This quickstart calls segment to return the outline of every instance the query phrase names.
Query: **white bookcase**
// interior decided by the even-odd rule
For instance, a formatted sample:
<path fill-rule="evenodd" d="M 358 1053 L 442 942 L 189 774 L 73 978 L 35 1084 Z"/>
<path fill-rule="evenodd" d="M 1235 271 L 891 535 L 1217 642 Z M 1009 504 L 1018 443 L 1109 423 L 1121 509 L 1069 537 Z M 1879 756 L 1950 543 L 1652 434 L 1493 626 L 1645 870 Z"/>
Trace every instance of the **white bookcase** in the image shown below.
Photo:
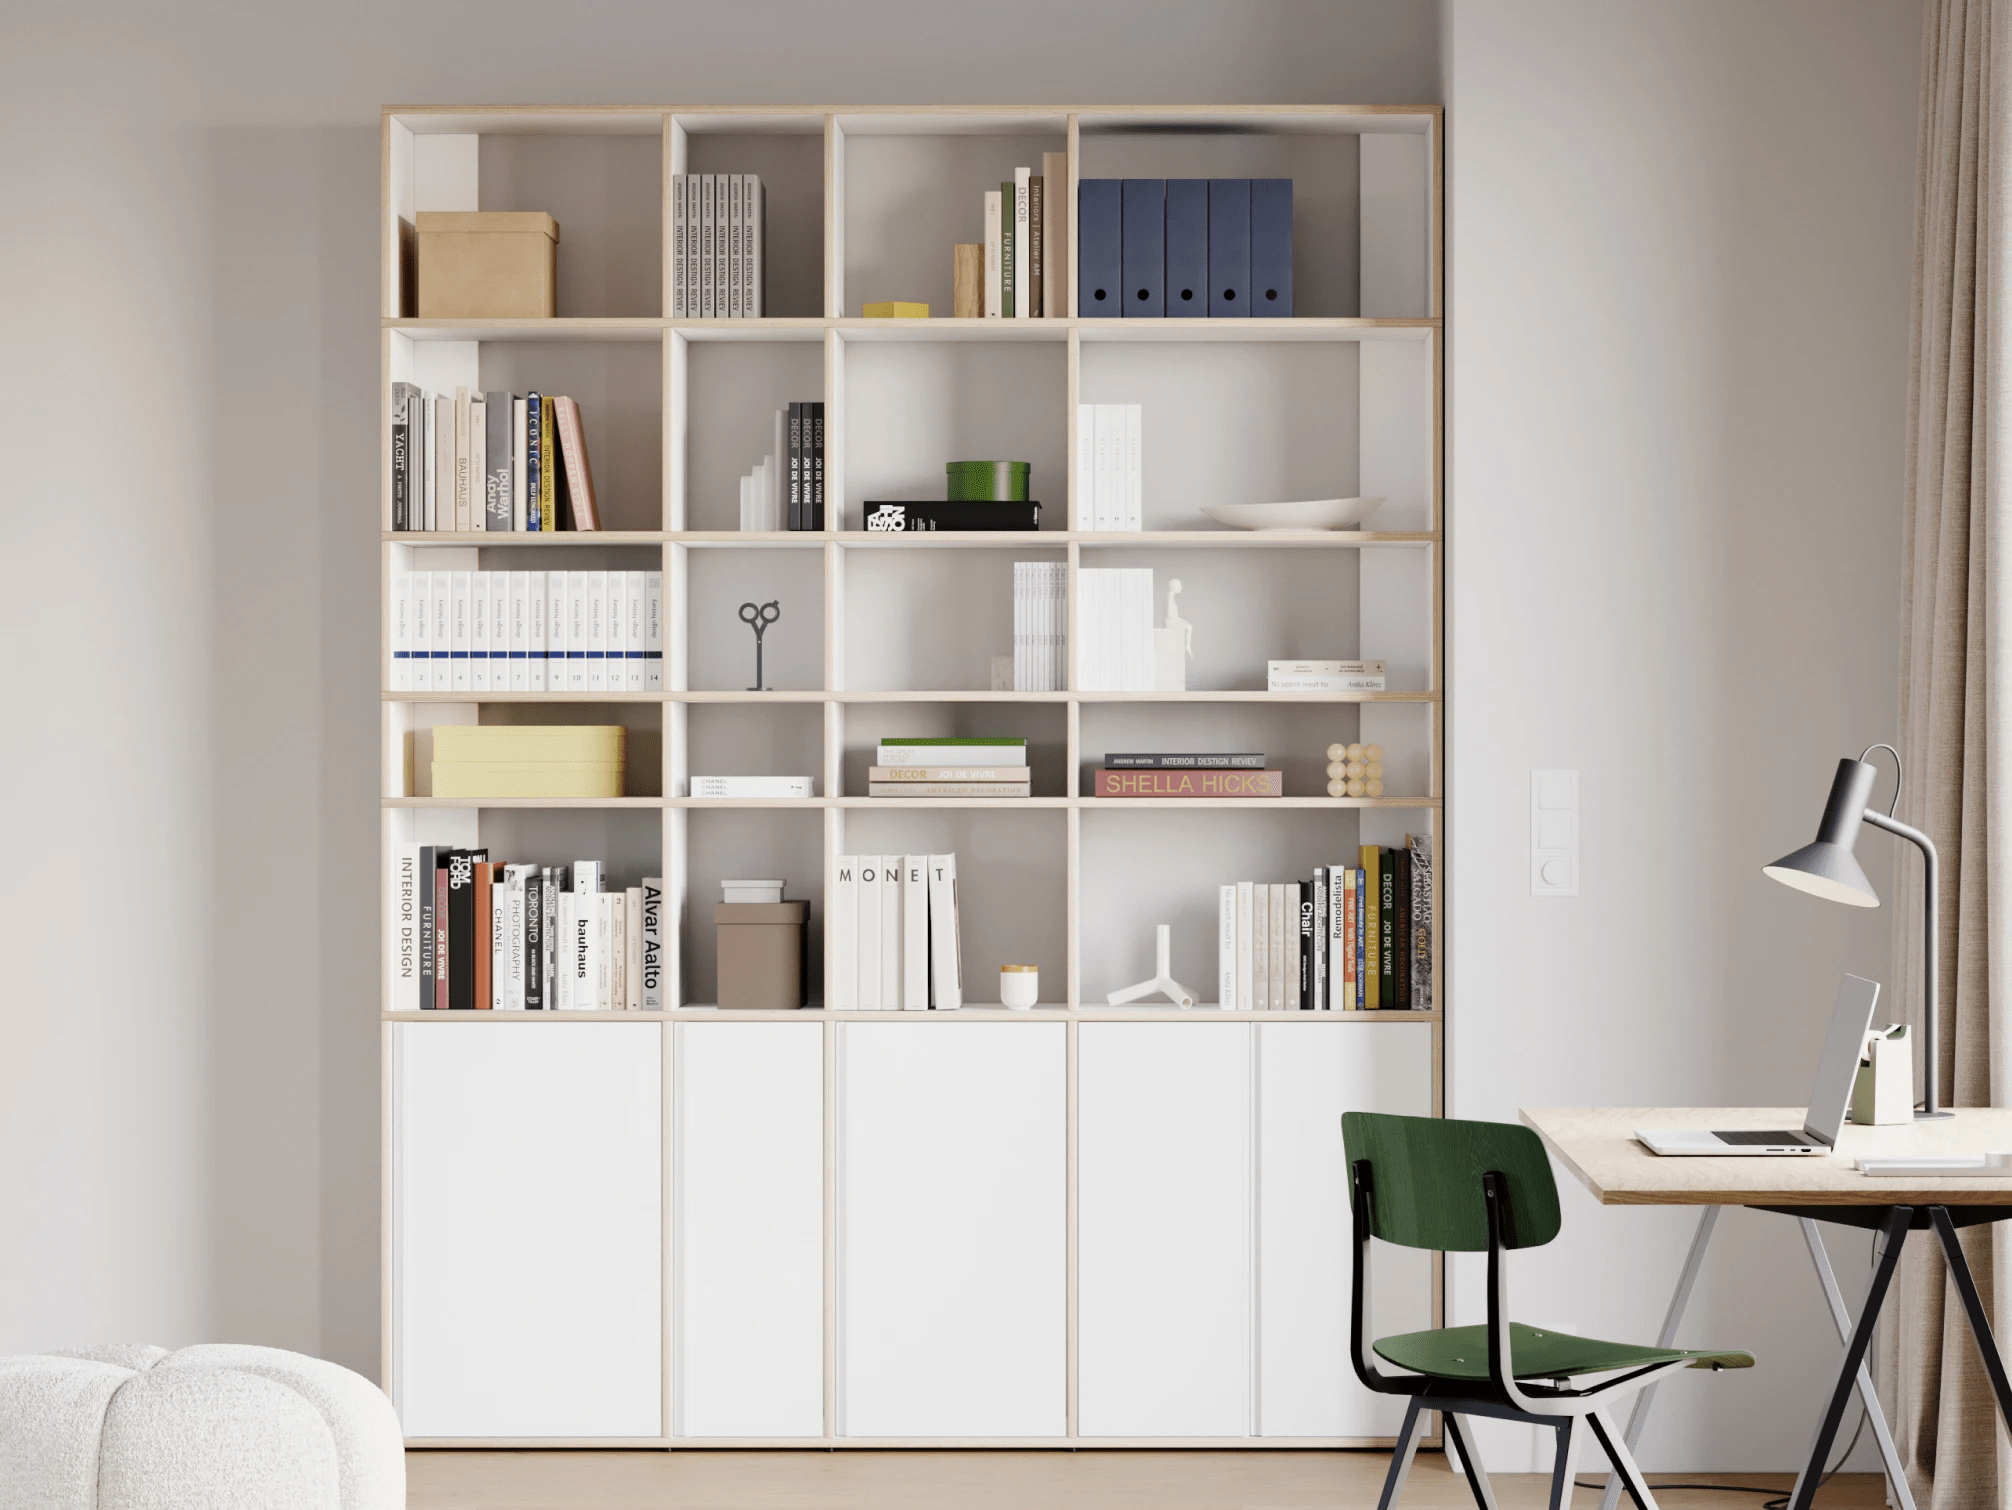
<path fill-rule="evenodd" d="M 1444 967 L 1429 1012 L 1283 1014 L 1102 1006 L 1109 991 L 1151 974 L 1154 924 L 1174 925 L 1174 974 L 1214 997 L 1216 885 L 1291 878 L 1427 831 L 1444 898 L 1442 115 L 1440 107 L 389 108 L 384 117 L 382 570 L 660 568 L 667 598 L 664 691 L 586 695 L 393 692 L 386 620 L 382 704 L 384 845 L 460 844 L 542 864 L 601 857 L 618 885 L 661 874 L 682 923 L 663 1014 L 425 1013 L 385 1009 L 385 1377 L 414 1445 L 1376 1445 L 1398 1420 L 1346 1368 L 1347 1219 L 1340 1111 L 1438 1112 L 1443 1074 Z M 1295 319 L 864 320 L 863 303 L 898 297 L 950 308 L 951 244 L 980 239 L 983 191 L 1060 151 L 1080 177 L 1292 177 L 1295 196 Z M 605 528 L 596 534 L 391 533 L 389 397 L 392 383 L 567 393 L 581 401 Z M 1179 579 L 1196 640 L 1187 693 L 988 692 L 990 658 L 1010 653 L 1012 563 L 1047 560 L 1079 569 L 1130 565 Z M 823 1012 L 824 900 L 837 855 L 950 851 L 959 855 L 966 1008 L 957 1014 Z M 416 209 L 548 210 L 561 225 L 557 319 L 425 322 L 402 315 Z M 474 722 L 618 722 L 629 728 L 629 796 L 606 801 L 436 800 L 428 776 L 432 727 Z M 758 172 L 767 190 L 767 318 L 669 320 L 669 176 L 689 171 Z M 711 905 L 723 876 L 782 876 L 811 907 L 812 1010 L 718 1013 Z M 1031 799 L 888 802 L 863 795 L 874 743 L 891 736 L 1025 736 L 1035 779 Z M 942 497 L 943 462 L 966 455 L 1030 460 L 1044 523 L 1038 534 L 866 535 L 864 499 Z M 1287 797 L 1267 802 L 1105 801 L 1086 794 L 1108 749 L 1262 748 L 1285 773 Z M 767 452 L 776 408 L 823 399 L 831 531 L 739 533 L 737 480 Z M 1111 535 L 1070 530 L 1077 403 L 1144 405 L 1145 531 Z M 1361 494 L 1388 498 L 1364 532 L 1243 534 L 1212 526 L 1203 503 Z M 1382 656 L 1392 691 L 1339 697 L 1266 693 L 1267 658 Z M 811 801 L 692 801 L 691 773 L 815 774 Z M 1379 1279 L 1389 1329 L 1431 1325 L 1441 1310 L 1437 1269 L 1395 1262 Z M 1325 797 L 1325 747 L 1358 738 L 1385 746 L 1385 797 Z M 1004 962 L 1038 964 L 1046 1004 L 1027 1014 L 985 1005 Z M 742 601 L 780 601 L 757 694 Z"/>

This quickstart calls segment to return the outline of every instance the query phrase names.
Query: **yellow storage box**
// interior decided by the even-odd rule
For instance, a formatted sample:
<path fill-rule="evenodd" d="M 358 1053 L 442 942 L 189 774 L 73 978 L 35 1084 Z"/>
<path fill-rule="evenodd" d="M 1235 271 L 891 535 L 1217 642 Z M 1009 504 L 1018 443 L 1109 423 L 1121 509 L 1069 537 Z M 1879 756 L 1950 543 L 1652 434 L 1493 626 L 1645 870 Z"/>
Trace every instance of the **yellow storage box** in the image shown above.
<path fill-rule="evenodd" d="M 418 318 L 458 319 L 552 318 L 556 312 L 556 250 L 560 231 L 554 218 L 542 212 L 433 212 L 416 213 Z"/>
<path fill-rule="evenodd" d="M 626 729 L 621 726 L 491 726 L 443 726 L 433 729 L 433 796 L 449 798 L 607 798 L 623 796 L 626 770 Z"/>

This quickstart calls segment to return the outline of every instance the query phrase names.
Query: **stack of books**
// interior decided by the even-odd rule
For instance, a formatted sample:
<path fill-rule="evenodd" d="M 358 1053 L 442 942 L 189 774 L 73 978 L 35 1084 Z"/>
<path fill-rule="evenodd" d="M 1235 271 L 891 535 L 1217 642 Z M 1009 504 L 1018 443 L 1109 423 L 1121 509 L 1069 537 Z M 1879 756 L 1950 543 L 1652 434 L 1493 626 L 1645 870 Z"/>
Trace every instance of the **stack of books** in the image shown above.
<path fill-rule="evenodd" d="M 1025 738 L 978 737 L 974 738 L 890 738 L 879 741 L 875 764 L 868 772 L 870 798 L 921 798 L 1028 797 L 1032 791 Z"/>
<path fill-rule="evenodd" d="M 743 531 L 804 531 L 825 529 L 825 460 L 824 405 L 821 401 L 793 402 L 775 414 L 774 448 L 752 472 L 740 480 L 739 528 Z"/>
<path fill-rule="evenodd" d="M 1086 531 L 1139 531 L 1143 529 L 1142 441 L 1143 407 L 1135 404 L 1079 404 L 1076 440 L 1076 529 Z"/>
<path fill-rule="evenodd" d="M 1014 691 L 1054 692 L 1064 690 L 1066 675 L 1067 608 L 1066 603 L 1066 563 L 1057 562 L 1016 562 L 1014 568 L 1013 633 Z"/>
<path fill-rule="evenodd" d="M 1291 179 L 1081 179 L 1078 196 L 1078 315 L 1114 317 L 1288 317 L 1292 315 L 1293 184 Z"/>
<path fill-rule="evenodd" d="M 620 726 L 495 725 L 439 725 L 433 729 L 432 795 L 438 798 L 611 798 L 623 795 L 626 766 L 626 727 Z"/>
<path fill-rule="evenodd" d="M 1386 663 L 1380 659 L 1342 659 L 1338 660 L 1272 660 L 1267 662 L 1267 690 L 1273 692 L 1308 692 L 1385 691 Z"/>
<path fill-rule="evenodd" d="M 389 925 L 394 1010 L 546 1010 L 579 1011 L 662 1010 L 667 934 L 662 878 L 645 878 L 636 886 L 609 891 L 602 862 L 582 861 L 554 867 L 491 861 L 487 850 L 401 843 L 394 852 Z"/>
<path fill-rule="evenodd" d="M 1081 641 L 1078 670 L 1081 691 L 1151 691 L 1157 685 L 1153 617 L 1154 574 L 1153 569 L 1085 569 L 1078 571 L 1078 622 Z"/>
<path fill-rule="evenodd" d="M 594 486 L 579 406 L 568 396 L 475 392 L 460 386 L 452 396 L 429 394 L 410 382 L 397 382 L 392 387 L 392 528 L 396 531 L 479 532 L 593 530 L 600 528 Z"/>
<path fill-rule="evenodd" d="M 1408 836 L 1403 847 L 1361 846 L 1359 864 L 1316 868 L 1308 882 L 1232 883 L 1219 887 L 1219 1003 L 1223 1010 L 1430 1010 L 1433 1002 L 1434 886 L 1429 836 Z"/>
<path fill-rule="evenodd" d="M 1031 318 L 1063 314 L 1062 285 L 1066 275 L 1066 196 L 1051 189 L 1068 182 L 1066 153 L 1044 153 L 1039 173 L 1027 167 L 1015 168 L 1013 178 L 984 193 L 983 309 L 957 309 L 953 312 L 962 317 Z"/>
<path fill-rule="evenodd" d="M 842 856 L 838 858 L 825 940 L 831 975 L 831 1008 L 838 1010 L 958 1010 L 963 1000 L 955 854 L 922 856 Z"/>
<path fill-rule="evenodd" d="M 1282 796 L 1282 771 L 1267 768 L 1264 753 L 1141 753 L 1107 754 L 1102 767 L 1095 774 L 1095 796 L 1102 798 L 1191 798 L 1274 798 Z"/>
<path fill-rule="evenodd" d="M 395 575 L 391 596 L 391 690 L 420 692 L 642 692 L 662 690 L 663 605 L 662 572 L 420 571 Z"/>
<path fill-rule="evenodd" d="M 672 318 L 758 318 L 764 314 L 766 193 L 757 174 L 674 174 L 672 189 Z"/>

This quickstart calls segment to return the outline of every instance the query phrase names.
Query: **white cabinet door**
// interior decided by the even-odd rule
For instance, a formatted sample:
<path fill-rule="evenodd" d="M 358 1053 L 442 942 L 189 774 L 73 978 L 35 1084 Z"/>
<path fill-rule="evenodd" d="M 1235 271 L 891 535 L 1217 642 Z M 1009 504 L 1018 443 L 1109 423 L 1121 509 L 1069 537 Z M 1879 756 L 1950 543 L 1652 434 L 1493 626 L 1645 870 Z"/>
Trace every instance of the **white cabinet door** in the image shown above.
<path fill-rule="evenodd" d="M 1341 1113 L 1352 1110 L 1427 1116 L 1431 1108 L 1431 1025 L 1423 1023 L 1374 1022 L 1257 1024 L 1259 1301 L 1257 1421 L 1259 1435 L 1294 1437 L 1390 1437 L 1400 1425 L 1404 1401 L 1362 1389 L 1348 1361 L 1352 1247 L 1347 1168 L 1340 1128 Z M 1429 1255 L 1373 1244 L 1372 1336 L 1422 1329 L 1431 1326 Z"/>
<path fill-rule="evenodd" d="M 680 1022 L 674 1030 L 673 1224 L 674 1276 L 674 1435 L 694 1437 L 822 1437 L 824 1427 L 823 1026 L 814 1022 Z"/>
<path fill-rule="evenodd" d="M 408 1436 L 426 1438 L 656 1438 L 662 1434 L 661 1025 L 536 1022 L 392 1024 L 394 1130 L 393 1391 Z"/>
<path fill-rule="evenodd" d="M 855 1437 L 1059 1437 L 1066 1433 L 1066 1027 L 1060 1023 L 898 1022 L 842 1025 L 840 1033 L 841 1433 Z"/>
<path fill-rule="evenodd" d="M 1078 1039 L 1079 1277 L 1079 1429 L 1084 1436 L 1234 1437 L 1251 1431 L 1251 1028 L 1241 1023 L 1084 1023 Z"/>

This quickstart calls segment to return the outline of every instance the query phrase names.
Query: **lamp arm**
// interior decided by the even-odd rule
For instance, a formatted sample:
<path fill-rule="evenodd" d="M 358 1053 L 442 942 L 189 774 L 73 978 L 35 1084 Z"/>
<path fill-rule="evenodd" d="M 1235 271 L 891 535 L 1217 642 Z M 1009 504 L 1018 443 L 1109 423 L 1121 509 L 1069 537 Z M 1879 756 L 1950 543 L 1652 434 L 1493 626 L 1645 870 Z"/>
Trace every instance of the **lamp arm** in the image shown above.
<path fill-rule="evenodd" d="M 1924 966 L 1924 1059 L 1922 1116 L 1941 1116 L 1939 1085 L 1939 1018 L 1938 995 L 1939 967 L 1939 856 L 1933 841 L 1923 832 L 1869 806 L 1864 810 L 1864 821 L 1913 843 L 1922 853 L 1924 866 L 1923 956 Z"/>

